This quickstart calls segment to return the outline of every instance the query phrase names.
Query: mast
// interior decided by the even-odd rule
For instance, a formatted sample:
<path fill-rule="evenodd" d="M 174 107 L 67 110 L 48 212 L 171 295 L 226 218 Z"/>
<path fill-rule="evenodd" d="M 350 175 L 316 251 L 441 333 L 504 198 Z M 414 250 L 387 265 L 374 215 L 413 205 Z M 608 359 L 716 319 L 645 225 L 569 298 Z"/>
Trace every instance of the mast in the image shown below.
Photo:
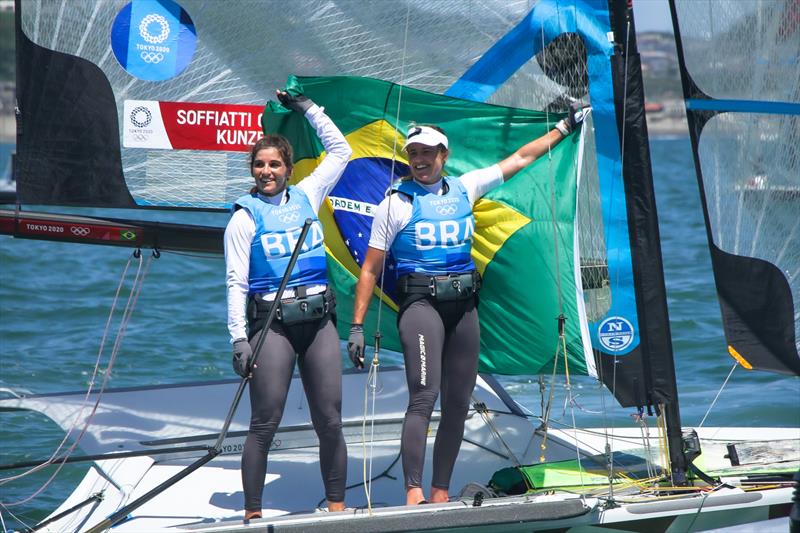
<path fill-rule="evenodd" d="M 632 263 L 640 331 L 645 388 L 654 404 L 663 407 L 667 430 L 670 463 L 674 484 L 685 483 L 687 463 L 683 450 L 680 415 L 663 270 L 663 266 L 644 105 L 644 92 L 640 59 L 636 43 L 632 1 L 620 0 L 608 0 L 615 51 L 611 59 L 614 95 L 622 154 L 622 168 L 627 206 Z"/>

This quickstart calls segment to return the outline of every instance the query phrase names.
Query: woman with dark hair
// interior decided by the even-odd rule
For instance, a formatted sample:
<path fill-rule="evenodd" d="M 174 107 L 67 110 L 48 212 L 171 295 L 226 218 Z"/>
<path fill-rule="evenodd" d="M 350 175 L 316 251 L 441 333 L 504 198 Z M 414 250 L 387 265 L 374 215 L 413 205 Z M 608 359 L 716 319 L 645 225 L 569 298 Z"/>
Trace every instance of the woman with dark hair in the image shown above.
<path fill-rule="evenodd" d="M 490 167 L 469 172 L 460 177 L 442 177 L 442 171 L 449 155 L 448 139 L 439 127 L 427 125 L 410 127 L 405 145 L 411 176 L 400 181 L 379 205 L 374 216 L 369 245 L 356 288 L 353 321 L 347 349 L 355 367 L 363 367 L 364 339 L 363 322 L 373 290 L 382 271 L 385 255 L 390 249 L 395 259 L 399 302 L 398 329 L 403 350 L 409 397 L 401 438 L 401 448 L 407 505 L 426 502 L 422 487 L 422 474 L 428 428 L 435 402 L 441 390 L 441 416 L 433 451 L 433 474 L 429 500 L 435 503 L 449 501 L 448 488 L 463 434 L 465 421 L 477 375 L 479 348 L 479 328 L 476 297 L 481 280 L 470 255 L 474 221 L 471 205 L 485 194 L 516 174 L 566 137 L 584 116 L 584 110 L 573 106 L 568 117 L 557 124 L 555 129 L 521 147 L 509 157 Z"/>
<path fill-rule="evenodd" d="M 288 186 L 293 160 L 292 147 L 283 136 L 267 135 L 254 144 L 250 156 L 250 170 L 256 184 L 250 192 L 236 201 L 224 236 L 228 309 L 228 326 L 233 346 L 233 369 L 242 377 L 250 376 L 251 421 L 242 456 L 242 475 L 245 499 L 245 520 L 261 517 L 263 490 L 268 452 L 282 415 L 296 361 L 309 404 L 313 426 L 319 438 L 320 465 L 329 511 L 343 510 L 347 452 L 341 424 L 341 362 L 339 341 L 335 326 L 334 298 L 327 284 L 327 272 L 322 228 L 317 216 L 321 203 L 340 178 L 352 152 L 344 137 L 321 108 L 305 97 L 278 91 L 276 96 L 284 106 L 303 114 L 316 131 L 326 151 L 326 157 L 312 173 L 295 186 Z M 309 217 L 313 222 L 285 291 L 277 296 L 277 291 L 300 233 L 302 224 Z M 253 352 L 271 306 L 277 297 L 279 309 L 267 333 L 255 365 L 251 364 Z"/>

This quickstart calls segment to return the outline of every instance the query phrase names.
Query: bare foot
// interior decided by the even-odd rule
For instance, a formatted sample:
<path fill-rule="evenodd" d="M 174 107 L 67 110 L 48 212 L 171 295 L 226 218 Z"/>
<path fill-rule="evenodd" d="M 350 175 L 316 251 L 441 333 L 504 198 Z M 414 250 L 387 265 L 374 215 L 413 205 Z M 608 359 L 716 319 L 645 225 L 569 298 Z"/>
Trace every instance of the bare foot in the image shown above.
<path fill-rule="evenodd" d="M 262 513 L 259 509 L 258 511 L 245 511 L 244 521 L 245 520 L 249 520 L 262 518 Z"/>
<path fill-rule="evenodd" d="M 431 487 L 430 495 L 430 499 L 431 503 L 444 503 L 449 501 L 449 497 L 447 489 L 443 489 L 435 487 Z"/>
<path fill-rule="evenodd" d="M 333 512 L 344 511 L 345 509 L 345 503 L 343 502 L 334 502 L 328 501 L 327 504 L 328 510 L 329 512 Z"/>
<path fill-rule="evenodd" d="M 425 500 L 424 493 L 420 487 L 407 487 L 407 501 L 406 505 L 416 505 Z"/>

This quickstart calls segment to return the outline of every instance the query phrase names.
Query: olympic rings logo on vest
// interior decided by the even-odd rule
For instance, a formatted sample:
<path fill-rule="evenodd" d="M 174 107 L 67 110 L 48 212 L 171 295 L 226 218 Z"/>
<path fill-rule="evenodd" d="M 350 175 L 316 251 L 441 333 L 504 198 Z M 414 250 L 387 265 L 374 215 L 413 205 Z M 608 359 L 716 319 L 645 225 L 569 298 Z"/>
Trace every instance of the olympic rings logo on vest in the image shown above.
<path fill-rule="evenodd" d="M 457 210 L 457 206 L 453 204 L 448 205 L 440 205 L 435 208 L 437 214 L 444 216 L 451 216 L 455 214 Z"/>
<path fill-rule="evenodd" d="M 297 211 L 293 211 L 279 216 L 278 218 L 281 222 L 285 223 L 289 223 L 298 221 L 300 217 L 299 213 Z"/>

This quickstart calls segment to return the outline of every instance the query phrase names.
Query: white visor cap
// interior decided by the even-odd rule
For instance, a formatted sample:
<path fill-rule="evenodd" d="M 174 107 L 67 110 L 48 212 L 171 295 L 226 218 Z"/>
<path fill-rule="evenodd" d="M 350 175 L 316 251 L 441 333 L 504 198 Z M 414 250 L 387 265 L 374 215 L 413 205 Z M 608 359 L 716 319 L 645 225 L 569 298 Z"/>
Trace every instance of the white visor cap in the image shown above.
<path fill-rule="evenodd" d="M 412 126 L 408 131 L 407 138 L 403 148 L 405 151 L 409 145 L 415 143 L 419 143 L 428 146 L 436 147 L 441 144 L 447 149 L 448 147 L 448 139 L 444 134 L 428 126 Z"/>

